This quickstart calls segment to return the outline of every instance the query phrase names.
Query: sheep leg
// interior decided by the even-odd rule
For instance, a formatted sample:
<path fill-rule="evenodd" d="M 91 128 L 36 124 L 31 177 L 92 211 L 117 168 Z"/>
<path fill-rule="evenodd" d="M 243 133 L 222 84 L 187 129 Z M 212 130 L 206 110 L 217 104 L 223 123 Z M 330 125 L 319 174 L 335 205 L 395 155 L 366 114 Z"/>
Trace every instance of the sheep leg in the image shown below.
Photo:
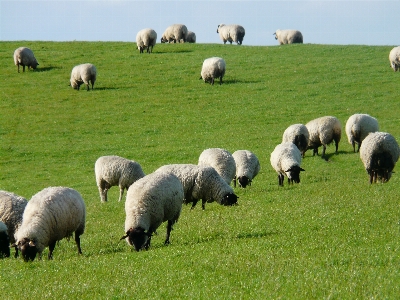
<path fill-rule="evenodd" d="M 206 201 L 204 198 L 202 201 L 202 209 L 205 210 L 205 205 Z"/>
<path fill-rule="evenodd" d="M 23 72 L 25 72 L 25 65 L 21 65 L 23 66 Z"/>
<path fill-rule="evenodd" d="M 214 78 L 212 78 L 210 84 L 213 85 L 214 85 Z"/>
<path fill-rule="evenodd" d="M 124 191 L 124 187 L 121 187 L 120 185 L 120 194 L 118 202 L 119 200 L 119 203 L 122 199 Z"/>
<path fill-rule="evenodd" d="M 195 209 L 194 208 L 196 205 L 198 201 L 198 199 L 194 200 L 193 199 L 193 203 L 191 209 Z"/>
<path fill-rule="evenodd" d="M 56 241 L 52 242 L 49 244 L 49 250 L 48 259 L 51 260 L 53 259 L 53 254 L 52 256 L 56 243 Z"/>
<path fill-rule="evenodd" d="M 103 180 L 101 180 L 99 186 L 99 190 L 102 203 L 103 202 L 107 202 L 107 192 L 110 187 L 111 187 L 109 183 Z"/>
<path fill-rule="evenodd" d="M 170 234 L 172 230 L 172 228 L 173 222 L 170 220 L 168 220 L 167 229 L 166 239 L 164 243 L 166 245 L 170 244 L 169 237 L 170 239 Z"/>
<path fill-rule="evenodd" d="M 220 76 L 220 85 L 222 85 L 222 76 Z"/>
<path fill-rule="evenodd" d="M 326 146 L 324 145 L 322 145 L 323 149 L 321 158 L 325 158 L 325 156 Z"/>
<path fill-rule="evenodd" d="M 278 182 L 279 186 L 283 186 L 284 182 L 284 175 L 280 174 L 278 174 Z"/>
<path fill-rule="evenodd" d="M 19 254 L 18 252 L 18 248 L 19 247 L 15 246 L 15 253 L 14 257 L 17 258 Z"/>
<path fill-rule="evenodd" d="M 75 233 L 75 240 L 78 250 L 78 254 L 82 254 L 80 242 L 80 234 L 76 232 Z"/>

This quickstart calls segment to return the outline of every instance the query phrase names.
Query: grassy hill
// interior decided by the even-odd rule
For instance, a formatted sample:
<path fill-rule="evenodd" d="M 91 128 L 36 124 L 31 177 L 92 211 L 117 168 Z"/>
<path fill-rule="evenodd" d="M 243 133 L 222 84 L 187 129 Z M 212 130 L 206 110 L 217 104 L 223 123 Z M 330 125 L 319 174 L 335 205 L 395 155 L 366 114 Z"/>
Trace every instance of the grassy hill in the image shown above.
<path fill-rule="evenodd" d="M 206 44 L 157 44 L 152 55 L 139 54 L 133 43 L 101 42 L 0 42 L 0 86 L 0 188 L 28 198 L 48 186 L 69 186 L 81 192 L 87 207 L 87 229 L 81 237 L 83 256 L 78 256 L 74 242 L 61 241 L 55 248 L 53 262 L 46 259 L 29 263 L 13 258 L 0 260 L 2 296 L 10 299 L 18 293 L 35 298 L 165 298 L 209 299 L 292 298 L 302 299 L 395 298 L 400 294 L 399 217 L 400 177 L 396 172 L 387 184 L 370 184 L 358 153 L 353 153 L 344 131 L 345 122 L 353 113 L 368 113 L 378 119 L 381 131 L 390 132 L 399 141 L 399 75 L 389 68 L 388 54 L 392 47 L 376 46 L 294 45 L 265 47 Z M 232 151 L 246 149 L 253 151 L 260 159 L 261 171 L 248 189 L 234 189 L 239 197 L 239 206 L 223 207 L 215 203 L 208 204 L 203 212 L 199 204 L 193 211 L 186 205 L 172 234 L 170 247 L 163 246 L 165 226 L 160 227 L 149 251 L 134 253 L 120 237 L 124 234 L 124 203 L 118 201 L 118 187 L 111 188 L 108 203 L 101 203 L 94 178 L 94 162 L 101 155 L 118 155 L 138 161 L 148 174 L 166 163 L 196 163 L 200 152 L 209 147 L 220 147 Z M 281 140 L 283 132 L 290 124 L 303 123 L 324 115 L 334 115 L 341 121 L 343 129 L 338 155 L 332 146 L 327 148 L 329 163 L 307 152 L 302 164 L 304 170 L 299 185 L 279 187 L 277 177 L 269 162 L 270 153 Z M 68 86 L 72 66 L 88 62 L 95 64 L 99 72 L 94 91 L 74 90 Z M 199 80 L 202 61 L 211 56 L 222 56 L 228 65 L 223 85 L 210 86 Z M 13 63 L 13 51 L 20 46 L 31 47 L 40 64 L 37 70 L 18 73 Z"/>

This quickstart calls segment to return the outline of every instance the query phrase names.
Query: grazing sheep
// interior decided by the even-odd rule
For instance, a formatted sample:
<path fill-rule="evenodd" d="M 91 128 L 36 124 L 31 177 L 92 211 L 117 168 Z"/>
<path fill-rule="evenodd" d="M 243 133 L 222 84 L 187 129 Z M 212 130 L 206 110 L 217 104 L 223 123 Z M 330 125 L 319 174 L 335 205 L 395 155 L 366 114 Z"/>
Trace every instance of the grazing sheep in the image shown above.
<path fill-rule="evenodd" d="M 355 114 L 350 116 L 346 123 L 345 131 L 349 142 L 352 146 L 355 153 L 355 145 L 357 142 L 358 146 L 357 152 L 359 152 L 362 142 L 369 133 L 379 131 L 379 128 L 377 119 L 367 114 Z"/>
<path fill-rule="evenodd" d="M 25 261 L 33 261 L 38 253 L 40 259 L 44 249 L 48 246 L 49 250 L 48 259 L 52 259 L 52 255 L 57 241 L 71 237 L 73 232 L 75 232 L 75 241 L 78 249 L 78 253 L 82 254 L 80 243 L 80 235 L 84 234 L 86 211 L 84 202 L 81 196 L 76 190 L 65 187 L 50 187 L 44 189 L 32 197 L 25 209 L 22 223 L 16 234 L 16 244 L 21 252 Z"/>
<path fill-rule="evenodd" d="M 15 242 L 15 238 L 14 236 L 20 226 L 22 222 L 22 217 L 26 206 L 28 202 L 26 199 L 13 193 L 5 191 L 0 191 L 0 221 L 4 222 L 8 229 L 8 234 L 10 241 L 13 245 Z M 18 255 L 18 249 L 19 248 L 15 247 L 15 257 L 19 256 Z"/>
<path fill-rule="evenodd" d="M 302 124 L 293 124 L 286 129 L 283 134 L 282 143 L 287 142 L 291 142 L 295 144 L 299 149 L 302 155 L 303 158 L 304 156 L 308 146 L 309 138 L 309 134 L 308 130 L 306 126 Z"/>
<path fill-rule="evenodd" d="M 397 46 L 392 49 L 389 54 L 389 59 L 391 68 L 396 72 L 399 69 L 400 65 L 400 46 Z"/>
<path fill-rule="evenodd" d="M 236 172 L 236 166 L 235 161 L 231 153 L 225 149 L 217 148 L 210 148 L 203 151 L 199 156 L 198 165 L 203 166 L 210 166 L 214 168 L 218 173 L 225 181 L 229 186 L 235 176 Z"/>
<path fill-rule="evenodd" d="M 202 66 L 201 75 L 199 79 L 203 79 L 205 83 L 209 82 L 212 85 L 214 85 L 214 80 L 217 78 L 221 79 L 220 80 L 220 86 L 222 83 L 222 79 L 225 73 L 226 67 L 226 65 L 225 60 L 219 57 L 210 57 L 212 58 L 205 59 Z"/>
<path fill-rule="evenodd" d="M 96 80 L 97 75 L 97 71 L 95 66 L 94 65 L 89 63 L 84 63 L 86 64 L 81 64 L 76 66 L 72 69 L 70 81 L 70 86 L 71 86 L 75 89 L 79 90 L 81 85 L 84 83 L 87 87 L 87 91 L 89 91 L 89 83 L 91 83 L 92 89 L 93 91 L 94 84 Z"/>
<path fill-rule="evenodd" d="M 19 72 L 19 66 L 21 65 L 23 68 L 23 72 L 25 72 L 25 67 L 36 69 L 39 64 L 36 59 L 31 49 L 30 49 L 26 47 L 20 47 L 14 51 L 14 62 L 18 69 L 18 74 Z"/>
<path fill-rule="evenodd" d="M 170 173 L 178 177 L 183 186 L 184 192 L 184 204 L 192 203 L 191 209 L 193 209 L 199 200 L 202 199 L 202 208 L 205 209 L 205 203 L 217 201 L 219 204 L 227 206 L 236 204 L 238 198 L 235 194 L 231 186 L 229 186 L 213 167 L 190 164 L 172 164 L 163 166 L 156 170 L 156 172 L 166 173 Z"/>
<path fill-rule="evenodd" d="M 0 258 L 9 257 L 10 255 L 10 249 L 9 244 L 10 246 L 10 241 L 8 233 L 8 229 L 6 225 L 2 222 L 0 220 Z"/>
<path fill-rule="evenodd" d="M 248 150 L 236 150 L 232 155 L 235 161 L 236 167 L 236 174 L 234 178 L 234 185 L 236 188 L 236 181 L 238 181 L 240 187 L 246 188 L 247 185 L 251 185 L 252 181 L 260 171 L 260 164 L 258 159 L 255 154 Z"/>
<path fill-rule="evenodd" d="M 338 145 L 340 141 L 341 137 L 341 126 L 340 121 L 335 117 L 329 116 L 325 116 L 313 120 L 309 122 L 305 125 L 307 127 L 309 134 L 309 138 L 308 149 L 313 149 L 313 157 L 316 153 L 318 156 L 318 147 L 322 145 L 323 147 L 322 158 L 325 158 L 326 145 L 330 144 L 333 141 L 335 141 L 336 153 L 338 152 Z"/>
<path fill-rule="evenodd" d="M 391 178 L 392 172 L 399 157 L 400 151 L 399 146 L 395 138 L 391 134 L 384 132 L 375 132 L 369 134 L 363 141 L 360 147 L 360 157 L 366 170 L 370 177 L 370 183 L 377 182 L 377 181 L 386 182 Z"/>
<path fill-rule="evenodd" d="M 283 187 L 284 181 L 284 176 L 286 175 L 288 179 L 288 183 L 290 184 L 294 182 L 299 184 L 300 180 L 300 172 L 305 170 L 300 167 L 301 161 L 301 155 L 300 151 L 294 143 L 290 142 L 286 142 L 276 146 L 274 150 L 271 154 L 270 161 L 272 166 L 278 174 L 278 184 Z"/>
<path fill-rule="evenodd" d="M 168 221 L 165 245 L 169 244 L 170 235 L 173 225 L 177 222 L 181 212 L 184 194 L 182 185 L 180 181 L 175 175 L 171 174 L 157 172 L 148 175 L 138 180 L 129 188 L 125 205 L 126 218 L 125 223 L 125 234 L 121 239 L 126 239 L 128 244 L 134 246 L 135 250 L 148 249 L 150 245 L 152 235 L 164 221 Z"/>
<path fill-rule="evenodd" d="M 170 26 L 164 31 L 164 32 L 161 39 L 161 43 L 172 42 L 176 43 L 176 42 L 180 43 L 181 41 L 186 42 L 188 31 L 186 26 L 182 24 L 174 24 Z"/>
<path fill-rule="evenodd" d="M 272 35 L 275 35 L 275 39 L 278 40 L 279 44 L 281 45 L 286 44 L 303 43 L 303 36 L 301 32 L 297 30 L 279 30 L 279 29 Z"/>
<path fill-rule="evenodd" d="M 96 182 L 99 190 L 100 196 L 102 202 L 107 202 L 107 193 L 109 189 L 113 186 L 119 186 L 120 190 L 119 202 L 121 200 L 124 192 L 124 188 L 128 190 L 131 185 L 136 181 L 141 178 L 145 176 L 140 164 L 135 161 L 126 159 L 118 156 L 103 156 L 99 157 L 95 163 L 95 170 Z"/>
<path fill-rule="evenodd" d="M 155 46 L 157 38 L 157 33 L 152 29 L 148 28 L 140 30 L 137 34 L 136 37 L 137 48 L 139 49 L 140 53 L 143 53 L 143 49 L 147 49 L 147 53 L 151 54 L 154 46 Z"/>
<path fill-rule="evenodd" d="M 241 46 L 243 39 L 245 35 L 245 29 L 240 25 L 230 25 L 220 24 L 217 29 L 217 33 L 219 33 L 220 39 L 226 44 L 227 40 L 231 45 L 233 41 L 234 42 Z"/>
<path fill-rule="evenodd" d="M 196 34 L 194 32 L 190 31 L 188 31 L 186 41 L 189 43 L 196 43 Z"/>

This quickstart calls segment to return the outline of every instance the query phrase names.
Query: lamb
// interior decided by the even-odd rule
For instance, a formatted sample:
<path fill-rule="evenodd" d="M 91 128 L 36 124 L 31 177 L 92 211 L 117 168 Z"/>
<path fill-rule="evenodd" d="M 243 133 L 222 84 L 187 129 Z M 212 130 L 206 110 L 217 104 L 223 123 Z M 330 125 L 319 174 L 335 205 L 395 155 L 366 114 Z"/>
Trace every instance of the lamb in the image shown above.
<path fill-rule="evenodd" d="M 330 116 L 325 116 L 312 120 L 305 125 L 307 127 L 309 134 L 309 138 L 308 149 L 313 149 L 313 157 L 316 153 L 318 156 L 318 147 L 322 145 L 323 147 L 322 158 L 325 158 L 326 145 L 330 144 L 333 141 L 335 141 L 336 153 L 338 152 L 338 145 L 340 141 L 341 137 L 341 126 L 340 122 L 336 117 Z"/>
<path fill-rule="evenodd" d="M 10 241 L 8 233 L 8 229 L 6 225 L 2 222 L 0 220 L 0 258 L 7 257 L 11 256 L 10 255 L 10 250 L 9 245 Z"/>
<path fill-rule="evenodd" d="M 86 210 L 84 202 L 81 196 L 76 190 L 66 187 L 48 187 L 34 195 L 28 203 L 23 214 L 23 221 L 15 236 L 16 240 L 16 244 L 21 252 L 22 256 L 25 261 L 33 261 L 39 252 L 39 260 L 45 247 L 49 247 L 48 259 L 52 259 L 55 246 L 57 241 L 71 237 L 73 232 L 75 232 L 75 241 L 78 249 L 78 253 L 82 254 L 80 243 L 80 236 L 84 233 L 85 227 Z"/>
<path fill-rule="evenodd" d="M 182 185 L 180 181 L 175 175 L 164 173 L 156 172 L 148 175 L 132 184 L 128 191 L 125 206 L 126 217 L 125 222 L 125 234 L 120 240 L 124 239 L 138 251 L 142 249 L 149 249 L 152 235 L 164 221 L 168 221 L 166 238 L 164 244 L 166 245 L 170 243 L 170 234 L 173 226 L 178 220 L 181 212 L 184 194 Z"/>
<path fill-rule="evenodd" d="M 258 159 L 255 154 L 248 150 L 236 150 L 232 155 L 235 161 L 236 167 L 236 173 L 234 179 L 234 187 L 236 187 L 236 181 L 238 181 L 240 187 L 246 188 L 247 185 L 251 185 L 252 181 L 260 171 L 260 164 Z"/>
<path fill-rule="evenodd" d="M 174 24 L 170 26 L 164 31 L 164 32 L 161 39 L 161 43 L 172 42 L 176 43 L 177 42 L 182 42 L 180 41 L 186 42 L 188 31 L 186 26 L 182 24 Z"/>
<path fill-rule="evenodd" d="M 39 64 L 34 55 L 32 50 L 26 47 L 20 47 L 14 51 L 14 62 L 18 69 L 18 73 L 20 72 L 19 69 L 20 64 L 23 68 L 23 72 L 25 72 L 25 66 L 29 68 L 36 69 Z"/>
<path fill-rule="evenodd" d="M 201 75 L 199 79 L 203 79 L 205 83 L 209 82 L 212 86 L 213 85 L 216 78 L 219 78 L 220 82 L 219 80 L 220 86 L 222 83 L 222 79 L 225 74 L 226 66 L 225 60 L 219 57 L 210 57 L 212 58 L 205 59 L 202 66 Z"/>
<path fill-rule="evenodd" d="M 93 64 L 87 63 L 84 64 L 81 64 L 76 66 L 72 69 L 70 81 L 70 86 L 71 86 L 75 89 L 79 90 L 81 85 L 84 83 L 87 87 L 87 91 L 89 91 L 90 90 L 89 85 L 90 82 L 93 90 L 97 75 L 97 70 L 96 68 Z"/>
<path fill-rule="evenodd" d="M 170 173 L 178 177 L 183 186 L 184 192 L 184 204 L 192 203 L 191 210 L 195 207 L 198 201 L 202 198 L 202 209 L 205 210 L 205 203 L 216 201 L 222 205 L 229 206 L 237 204 L 238 197 L 234 194 L 232 187 L 227 184 L 212 166 L 202 166 L 191 164 L 173 164 L 169 165 L 165 165 L 156 170 L 155 172 Z"/>
<path fill-rule="evenodd" d="M 125 189 L 128 190 L 131 185 L 136 181 L 141 178 L 145 176 L 145 174 L 142 169 L 138 162 L 121 157 L 117 156 L 102 156 L 97 159 L 95 163 L 95 173 L 96 181 L 100 194 L 100 198 L 102 202 L 107 202 L 107 193 L 109 189 L 113 186 L 119 186 L 120 190 L 119 201 L 121 201 Z"/>
<path fill-rule="evenodd" d="M 290 184 L 294 182 L 296 183 L 300 183 L 300 172 L 305 170 L 300 167 L 301 161 L 301 153 L 297 146 L 291 142 L 286 142 L 280 144 L 276 146 L 270 157 L 270 161 L 272 166 L 278 174 L 278 182 L 279 186 L 283 186 L 284 182 L 284 176 L 286 175 L 288 179 L 288 183 Z"/>
<path fill-rule="evenodd" d="M 230 25 L 220 24 L 217 29 L 217 33 L 219 33 L 220 38 L 224 43 L 225 45 L 227 41 L 229 41 L 231 45 L 233 41 L 239 45 L 243 44 L 242 43 L 245 35 L 245 29 L 240 25 Z"/>
<path fill-rule="evenodd" d="M 225 181 L 229 186 L 235 176 L 236 172 L 236 164 L 234 159 L 231 153 L 225 149 L 217 148 L 210 148 L 203 151 L 199 156 L 198 165 L 203 166 L 210 166 L 214 168 L 218 173 Z"/>
<path fill-rule="evenodd" d="M 400 64 L 400 46 L 396 46 L 398 47 L 395 47 L 390 51 L 389 56 L 390 65 L 391 67 L 395 72 L 399 70 Z"/>
<path fill-rule="evenodd" d="M 284 131 L 282 139 L 282 143 L 287 142 L 291 142 L 295 144 L 299 149 L 302 155 L 303 158 L 304 156 L 308 146 L 309 138 L 309 134 L 308 130 L 306 126 L 302 124 L 294 124 L 290 126 Z"/>
<path fill-rule="evenodd" d="M 157 38 L 157 34 L 154 30 L 150 28 L 146 28 L 139 31 L 136 36 L 136 41 L 138 50 L 139 50 L 142 54 L 144 49 L 147 49 L 147 53 L 151 54 L 154 46 L 155 46 Z"/>
<path fill-rule="evenodd" d="M 10 241 L 13 245 L 15 242 L 15 238 L 14 236 L 20 226 L 22 222 L 22 217 L 26 206 L 28 202 L 26 199 L 13 193 L 5 191 L 0 191 L 0 221 L 4 222 L 8 229 L 8 234 Z M 15 247 L 15 257 L 18 257 L 18 249 L 19 248 Z"/>
<path fill-rule="evenodd" d="M 389 181 L 396 163 L 398 161 L 400 152 L 399 146 L 395 138 L 391 134 L 384 132 L 372 132 L 363 141 L 360 147 L 360 157 L 368 174 L 370 177 L 370 183 L 380 181 L 383 183 Z"/>
<path fill-rule="evenodd" d="M 354 152 L 356 152 L 355 147 L 356 142 L 358 146 L 357 152 L 359 152 L 362 142 L 369 133 L 379 131 L 379 128 L 377 119 L 367 114 L 355 114 L 350 116 L 346 123 L 345 131 L 349 142 L 352 146 Z"/>
<path fill-rule="evenodd" d="M 273 35 L 275 35 L 275 39 L 278 40 L 278 41 L 280 45 L 286 44 L 303 43 L 303 36 L 301 32 L 297 30 L 282 30 L 278 29 Z"/>
<path fill-rule="evenodd" d="M 196 34 L 194 32 L 190 31 L 188 31 L 186 41 L 189 43 L 196 43 Z"/>

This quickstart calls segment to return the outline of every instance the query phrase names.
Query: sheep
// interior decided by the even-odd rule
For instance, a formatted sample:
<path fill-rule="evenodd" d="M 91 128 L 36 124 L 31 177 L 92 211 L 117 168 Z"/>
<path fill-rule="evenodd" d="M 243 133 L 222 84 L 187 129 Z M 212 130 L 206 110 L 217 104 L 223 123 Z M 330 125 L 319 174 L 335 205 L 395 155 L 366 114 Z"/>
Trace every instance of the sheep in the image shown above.
<path fill-rule="evenodd" d="M 258 159 L 255 154 L 248 150 L 236 150 L 232 155 L 235 161 L 236 169 L 236 173 L 234 179 L 234 187 L 236 187 L 236 181 L 238 181 L 240 187 L 246 188 L 247 185 L 251 185 L 252 181 L 260 171 L 260 164 Z"/>
<path fill-rule="evenodd" d="M 97 75 L 97 70 L 96 68 L 93 64 L 87 63 L 84 64 L 81 64 L 76 66 L 72 69 L 70 81 L 70 86 L 71 86 L 75 89 L 79 90 L 81 85 L 84 83 L 87 87 L 87 91 L 89 91 L 90 90 L 89 85 L 90 82 L 93 90 Z"/>
<path fill-rule="evenodd" d="M 202 66 L 201 75 L 199 79 L 203 79 L 205 83 L 209 82 L 212 85 L 214 85 L 215 78 L 219 78 L 220 82 L 219 80 L 220 86 L 222 83 L 222 79 L 225 74 L 226 66 L 225 60 L 219 57 L 210 57 L 212 58 L 205 59 Z"/>
<path fill-rule="evenodd" d="M 316 153 L 318 156 L 318 147 L 322 145 L 323 147 L 322 158 L 325 158 L 326 145 L 330 144 L 333 141 L 335 141 L 336 153 L 338 152 L 338 145 L 340 141 L 341 137 L 341 126 L 340 122 L 336 117 L 330 116 L 325 116 L 312 120 L 305 125 L 307 127 L 309 134 L 309 138 L 308 149 L 313 149 L 313 157 Z"/>
<path fill-rule="evenodd" d="M 270 157 L 270 161 L 272 166 L 278 174 L 278 182 L 279 186 L 283 186 L 284 182 L 284 176 L 286 175 L 288 179 L 288 184 L 295 183 L 300 183 L 300 172 L 305 170 L 300 167 L 301 161 L 301 153 L 297 146 L 291 142 L 286 142 L 280 144 L 276 146 Z"/>
<path fill-rule="evenodd" d="M 400 64 L 400 46 L 396 46 L 398 47 L 395 47 L 390 51 L 389 56 L 390 65 L 391 67 L 395 72 L 399 70 Z"/>
<path fill-rule="evenodd" d="M 170 26 L 164 31 L 164 32 L 161 38 L 161 43 L 172 42 L 176 43 L 176 42 L 180 43 L 181 41 L 186 42 L 188 31 L 186 26 L 182 24 L 174 24 Z"/>
<path fill-rule="evenodd" d="M 196 43 L 196 34 L 194 32 L 190 31 L 188 31 L 186 41 L 189 43 Z"/>
<path fill-rule="evenodd" d="M 25 72 L 25 66 L 29 68 L 36 69 L 39 64 L 34 55 L 32 50 L 26 47 L 20 47 L 14 51 L 14 62 L 17 67 L 19 74 L 19 66 L 21 65 L 23 68 L 23 72 Z"/>
<path fill-rule="evenodd" d="M 136 41 L 138 50 L 139 50 L 142 54 L 144 49 L 147 49 L 147 53 L 151 54 L 154 46 L 155 46 L 157 38 L 157 34 L 154 30 L 150 28 L 146 28 L 139 31 L 136 36 Z"/>
<path fill-rule="evenodd" d="M 219 33 L 220 38 L 224 43 L 225 45 L 227 41 L 229 41 L 231 45 L 233 41 L 239 45 L 243 44 L 242 43 L 245 35 L 245 29 L 240 25 L 230 25 L 220 24 L 217 29 L 217 33 Z"/>
<path fill-rule="evenodd" d="M 283 30 L 277 29 L 273 35 L 275 35 L 275 39 L 278 40 L 279 44 L 281 45 L 286 44 L 303 43 L 303 36 L 301 32 L 297 30 Z"/>
<path fill-rule="evenodd" d="M 345 131 L 349 142 L 352 146 L 354 152 L 356 152 L 355 147 L 356 142 L 358 146 L 357 152 L 359 152 L 362 142 L 369 133 L 379 131 L 379 127 L 377 119 L 367 114 L 355 114 L 350 116 L 346 123 Z"/>
<path fill-rule="evenodd" d="M 183 187 L 180 181 L 175 175 L 166 173 L 154 172 L 140 179 L 131 185 L 128 191 L 125 206 L 126 217 L 125 222 L 125 234 L 120 240 L 124 239 L 138 251 L 142 249 L 149 249 L 152 235 L 158 228 L 162 222 L 168 221 L 166 238 L 164 244 L 166 245 L 170 243 L 170 234 L 173 226 L 178 220 L 181 212 L 184 195 Z"/>
<path fill-rule="evenodd" d="M 210 148 L 203 151 L 199 156 L 198 165 L 203 166 L 210 166 L 214 168 L 218 173 L 226 182 L 229 186 L 235 176 L 236 172 L 236 164 L 234 159 L 231 153 L 225 149 L 217 148 Z"/>
<path fill-rule="evenodd" d="M 8 234 L 10 241 L 10 243 L 15 244 L 15 239 L 14 235 L 20 226 L 22 222 L 22 217 L 26 206 L 28 202 L 26 199 L 13 193 L 5 191 L 0 191 L 0 221 L 4 222 L 8 229 Z M 19 248 L 15 247 L 15 257 L 18 257 L 18 249 Z"/>
<path fill-rule="evenodd" d="M 237 204 L 238 197 L 234 194 L 232 187 L 228 185 L 212 166 L 202 166 L 191 164 L 173 164 L 169 165 L 165 165 L 156 170 L 155 172 L 170 173 L 178 177 L 182 184 L 184 189 L 184 204 L 192 203 L 191 210 L 195 207 L 198 201 L 202 198 L 202 209 L 205 210 L 205 203 L 216 201 L 222 205 L 229 206 Z"/>
<path fill-rule="evenodd" d="M 8 233 L 8 230 L 7 225 L 0 221 L 0 258 L 9 257 L 10 255 L 10 249 L 9 247 L 10 241 Z"/>
<path fill-rule="evenodd" d="M 48 187 L 34 195 L 28 203 L 24 211 L 22 223 L 15 236 L 17 245 L 22 254 L 24 261 L 33 261 L 38 253 L 40 260 L 45 247 L 49 247 L 48 259 L 52 259 L 55 246 L 57 241 L 71 237 L 73 232 L 75 232 L 75 241 L 78 249 L 78 253 L 82 254 L 80 243 L 80 236 L 84 233 L 85 227 L 86 210 L 84 202 L 81 196 L 76 190 L 66 187 Z"/>
<path fill-rule="evenodd" d="M 125 189 L 129 190 L 129 186 L 139 179 L 145 176 L 145 174 L 142 169 L 138 162 L 121 157 L 117 156 L 102 156 L 97 159 L 95 163 L 95 173 L 96 181 L 100 195 L 101 202 L 107 202 L 107 193 L 110 188 L 118 185 L 120 189 L 119 202 L 121 201 L 123 194 Z"/>
<path fill-rule="evenodd" d="M 302 124 L 295 124 L 291 125 L 284 131 L 282 139 L 282 143 L 287 142 L 291 142 L 295 144 L 299 149 L 302 155 L 303 158 L 304 156 L 308 146 L 309 138 L 309 134 L 308 130 L 306 126 Z"/>
<path fill-rule="evenodd" d="M 374 182 L 380 181 L 383 183 L 389 181 L 396 163 L 398 161 L 400 152 L 399 146 L 395 138 L 391 134 L 384 132 L 374 132 L 367 135 L 367 136 L 363 141 L 360 147 L 360 157 L 370 178 L 369 180 L 371 184 Z"/>

